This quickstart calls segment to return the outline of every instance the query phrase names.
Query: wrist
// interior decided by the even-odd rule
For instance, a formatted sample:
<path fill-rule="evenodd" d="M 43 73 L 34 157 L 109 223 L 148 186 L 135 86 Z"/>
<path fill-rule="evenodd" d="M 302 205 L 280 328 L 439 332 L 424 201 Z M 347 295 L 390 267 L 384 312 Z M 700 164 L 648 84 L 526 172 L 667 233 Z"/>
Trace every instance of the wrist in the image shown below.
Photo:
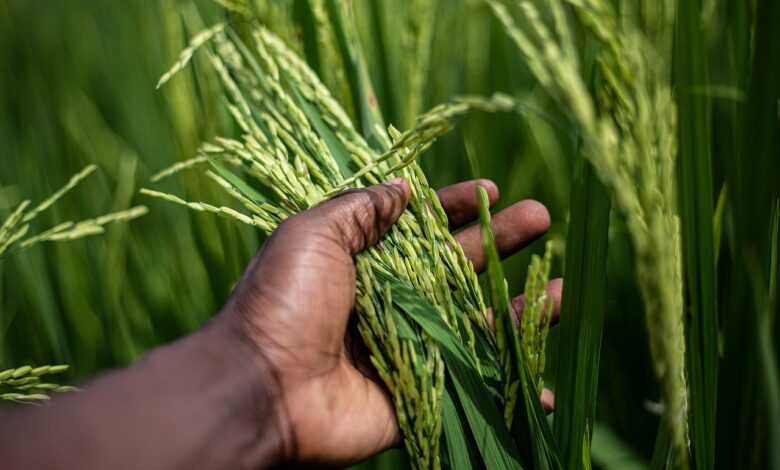
<path fill-rule="evenodd" d="M 284 462 L 290 453 L 291 441 L 287 423 L 284 417 L 281 387 L 275 371 L 258 346 L 247 337 L 240 326 L 230 315 L 221 314 L 195 335 L 200 335 L 200 348 L 204 361 L 210 362 L 215 369 L 215 380 L 222 382 L 223 390 L 229 390 L 229 395 L 225 396 L 226 403 L 235 413 L 235 422 L 231 424 L 236 433 L 241 435 L 244 440 L 243 448 L 244 454 L 241 458 L 241 468 L 268 468 Z"/>

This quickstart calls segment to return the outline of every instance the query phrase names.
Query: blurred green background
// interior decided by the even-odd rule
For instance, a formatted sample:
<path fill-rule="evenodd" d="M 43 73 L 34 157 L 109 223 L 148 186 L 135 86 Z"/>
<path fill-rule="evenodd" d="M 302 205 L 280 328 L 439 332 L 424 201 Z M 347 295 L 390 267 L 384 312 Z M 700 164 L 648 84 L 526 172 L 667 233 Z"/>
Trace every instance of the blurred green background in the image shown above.
<path fill-rule="evenodd" d="M 232 135 L 233 126 L 221 105 L 216 80 L 199 63 L 158 91 L 154 86 L 195 32 L 225 15 L 212 1 L 136 0 L 0 0 L 0 220 L 23 198 L 41 201 L 85 165 L 95 162 L 101 170 L 37 221 L 38 229 L 144 203 L 151 213 L 134 222 L 110 227 L 105 236 L 68 243 L 48 244 L 0 259 L 0 368 L 24 364 L 71 363 L 69 382 L 76 383 L 109 368 L 128 364 L 154 346 L 175 339 L 197 328 L 220 308 L 247 262 L 263 242 L 255 230 L 144 197 L 137 192 L 157 170 L 192 156 L 200 143 L 216 135 Z M 503 206 L 521 198 L 540 199 L 549 209 L 554 223 L 546 238 L 555 241 L 556 255 L 553 276 L 562 274 L 574 143 L 564 116 L 537 89 L 508 38 L 483 4 L 475 0 L 443 0 L 433 12 L 432 44 L 424 84 L 416 104 L 409 104 L 404 65 L 411 60 L 399 34 L 414 2 L 370 1 L 375 9 L 393 9 L 379 29 L 365 3 L 355 2 L 359 28 L 385 120 L 403 130 L 415 114 L 456 95 L 506 92 L 523 98 L 537 111 L 524 117 L 480 114 L 468 117 L 424 157 L 423 166 L 436 188 L 475 175 L 493 179 L 501 186 Z M 608 307 L 602 357 L 598 415 L 594 459 L 606 468 L 627 468 L 651 455 L 658 419 L 652 408 L 659 395 L 649 361 L 642 306 L 634 280 L 633 252 L 620 218 L 614 219 L 610 230 Z M 223 197 L 214 184 L 192 171 L 154 186 L 191 200 L 222 201 Z M 283 33 L 285 24 L 298 27 L 286 32 L 304 43 L 311 20 L 301 16 L 301 0 L 279 1 L 293 16 L 270 25 Z M 521 292 L 529 255 L 542 250 L 543 239 L 506 262 L 512 295 Z M 378 58 L 372 51 L 383 40 L 390 56 Z M 393 467 L 399 461 L 385 458 L 373 464 Z M 554 377 L 555 358 L 550 359 L 549 377 Z M 309 49 L 304 51 L 311 64 L 318 66 Z M 550 349 L 555 351 L 556 333 L 551 334 Z M 477 163 L 469 165 L 467 147 Z M 720 39 L 713 35 L 713 51 Z"/>

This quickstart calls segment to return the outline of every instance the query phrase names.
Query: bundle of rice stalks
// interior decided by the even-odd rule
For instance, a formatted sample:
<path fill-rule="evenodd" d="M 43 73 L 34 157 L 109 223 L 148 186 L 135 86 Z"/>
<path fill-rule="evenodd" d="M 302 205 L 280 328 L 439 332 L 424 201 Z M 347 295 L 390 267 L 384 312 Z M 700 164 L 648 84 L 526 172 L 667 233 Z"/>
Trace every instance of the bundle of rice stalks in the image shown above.
<path fill-rule="evenodd" d="M 407 450 L 416 468 L 517 468 L 534 458 L 536 468 L 559 467 L 549 438 L 550 432 L 538 398 L 546 325 L 528 334 L 529 342 L 522 342 L 512 320 L 506 286 L 490 230 L 486 199 L 482 201 L 483 238 L 489 259 L 496 334 L 488 326 L 487 309 L 474 268 L 448 230 L 447 217 L 415 159 L 453 125 L 451 120 L 473 109 L 493 112 L 519 109 L 512 98 L 499 94 L 489 98 L 465 97 L 435 108 L 416 119 L 413 127 L 403 132 L 382 127 L 379 119 L 363 122 L 365 138 L 354 127 L 346 112 L 305 63 L 266 27 L 253 23 L 219 24 L 195 36 L 161 84 L 185 66 L 197 48 L 208 43 L 208 55 L 223 84 L 229 110 L 241 130 L 240 139 L 219 138 L 202 146 L 197 156 L 158 173 L 156 180 L 200 164 L 209 164 L 206 174 L 243 205 L 244 211 L 184 199 L 145 188 L 145 194 L 238 220 L 270 233 L 287 217 L 312 207 L 340 191 L 402 177 L 410 183 L 411 199 L 408 208 L 381 243 L 357 256 L 357 311 L 359 332 L 370 351 L 372 362 L 391 394 Z M 534 263 L 529 295 L 538 319 L 549 313 L 543 289 L 549 270 L 549 256 Z M 375 104 L 369 86 L 364 86 L 356 101 Z M 531 458 L 519 449 L 534 450 Z"/>

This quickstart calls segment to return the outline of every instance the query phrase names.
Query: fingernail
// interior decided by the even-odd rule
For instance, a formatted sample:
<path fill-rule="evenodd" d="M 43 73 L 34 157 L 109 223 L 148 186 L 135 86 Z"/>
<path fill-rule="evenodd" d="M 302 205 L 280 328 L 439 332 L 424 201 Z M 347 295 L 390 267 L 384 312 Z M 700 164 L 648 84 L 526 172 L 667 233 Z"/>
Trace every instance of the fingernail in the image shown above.
<path fill-rule="evenodd" d="M 408 197 L 410 190 L 408 183 L 405 179 L 401 177 L 397 177 L 386 182 L 385 184 L 396 187 L 401 189 L 404 194 Z"/>

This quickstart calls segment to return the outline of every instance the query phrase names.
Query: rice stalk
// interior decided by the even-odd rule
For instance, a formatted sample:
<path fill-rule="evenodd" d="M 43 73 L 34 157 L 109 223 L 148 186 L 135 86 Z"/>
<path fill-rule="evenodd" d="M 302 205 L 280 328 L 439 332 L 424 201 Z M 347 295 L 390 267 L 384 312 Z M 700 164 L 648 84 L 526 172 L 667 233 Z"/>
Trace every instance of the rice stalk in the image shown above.
<path fill-rule="evenodd" d="M 401 33 L 401 55 L 404 59 L 401 64 L 405 85 L 404 102 L 402 108 L 403 116 L 400 124 L 407 128 L 413 125 L 415 118 L 423 111 L 425 91 L 430 63 L 435 22 L 429 19 L 435 17 L 439 2 L 435 0 L 410 0 L 403 11 L 403 29 Z"/>
<path fill-rule="evenodd" d="M 548 2 L 554 26 L 548 25 L 534 4 L 527 1 L 519 2 L 518 14 L 527 26 L 519 27 L 512 12 L 503 2 L 487 0 L 493 11 L 519 49 L 533 74 L 546 91 L 571 112 L 572 118 L 582 134 L 584 154 L 594 166 L 598 175 L 612 193 L 617 205 L 625 216 L 637 257 L 637 277 L 645 306 L 646 320 L 655 372 L 661 383 L 664 408 L 664 425 L 668 427 L 679 465 L 686 469 L 688 458 L 687 396 L 683 318 L 680 230 L 675 179 L 675 164 L 677 152 L 676 108 L 668 77 L 668 66 L 654 51 L 653 47 L 637 27 L 627 20 L 620 21 L 609 3 L 601 0 L 569 0 L 581 25 L 602 44 L 597 63 L 604 82 L 595 95 L 589 92 L 575 50 L 572 34 L 560 0 Z"/>
<path fill-rule="evenodd" d="M 354 108 L 355 122 L 359 124 L 359 129 L 370 146 L 375 149 L 383 149 L 387 147 L 388 140 L 383 117 L 379 109 L 378 103 L 373 84 L 369 75 L 367 62 L 365 58 L 355 22 L 355 14 L 353 2 L 345 0 L 325 0 L 330 21 L 332 25 L 345 69 L 351 93 L 351 102 Z"/>
<path fill-rule="evenodd" d="M 729 232 L 728 245 L 732 254 L 732 264 L 725 291 L 729 292 L 729 303 L 723 314 L 724 343 L 721 365 L 722 374 L 718 392 L 717 468 L 735 468 L 741 466 L 780 468 L 780 455 L 777 451 L 777 426 L 772 415 L 780 408 L 780 397 L 777 393 L 777 349 L 767 345 L 777 340 L 777 329 L 770 331 L 772 311 L 769 282 L 773 278 L 772 267 L 774 205 L 780 193 L 776 184 L 763 184 L 767 177 L 774 182 L 780 172 L 780 127 L 778 123 L 778 104 L 780 96 L 780 59 L 774 47 L 780 37 L 780 31 L 776 26 L 780 18 L 780 3 L 760 0 L 752 4 L 731 4 L 725 26 L 729 32 L 728 47 L 743 53 L 733 58 L 734 76 L 728 83 L 745 90 L 745 102 L 735 104 L 725 152 L 721 153 L 728 190 L 731 223 Z M 745 416 L 760 416 L 763 423 L 748 425 Z M 735 437 L 734 429 L 740 429 Z"/>
<path fill-rule="evenodd" d="M 249 30 L 248 22 L 258 19 L 268 26 L 271 31 L 279 37 L 297 53 L 301 52 L 303 46 L 297 24 L 294 19 L 294 11 L 296 0 L 228 0 L 234 7 L 227 10 L 229 16 L 233 21 L 235 27 L 240 30 L 242 35 Z"/>
<path fill-rule="evenodd" d="M 247 17 L 251 17 L 253 13 L 250 6 L 246 0 L 212 0 L 219 5 L 227 11 Z"/>
<path fill-rule="evenodd" d="M 42 242 L 49 241 L 68 241 L 103 233 L 106 225 L 117 222 L 123 222 L 135 219 L 147 213 L 148 209 L 142 205 L 130 209 L 107 214 L 93 219 L 89 219 L 76 222 L 71 221 L 62 223 L 34 235 L 28 236 L 31 222 L 43 212 L 47 210 L 82 181 L 96 170 L 95 165 L 89 165 L 73 176 L 65 185 L 32 209 L 27 210 L 31 202 L 27 200 L 23 201 L 0 225 L 0 259 L 12 249 L 25 249 Z"/>
<path fill-rule="evenodd" d="M 568 469 L 586 469 L 591 467 L 591 457 L 596 461 L 595 436 L 595 420 L 607 291 L 607 251 L 610 209 L 610 197 L 603 185 L 599 181 L 591 164 L 580 157 L 576 163 L 575 177 L 571 195 L 571 216 L 566 243 L 566 259 L 564 277 L 566 281 L 560 312 L 558 362 L 555 393 L 556 411 L 554 430 L 563 463 Z"/>
<path fill-rule="evenodd" d="M 543 375 L 546 365 L 545 354 L 546 342 L 549 331 L 552 314 L 552 301 L 548 298 L 546 287 L 549 279 L 552 257 L 552 242 L 546 242 L 544 256 L 532 255 L 527 274 L 524 292 L 524 304 L 523 313 L 520 324 L 522 343 L 528 361 L 527 364 L 531 375 L 535 382 L 537 394 L 541 395 L 544 384 Z"/>
<path fill-rule="evenodd" d="M 504 400 L 504 407 L 503 414 L 507 427 L 511 427 L 515 419 L 515 413 L 522 390 L 522 380 L 521 359 L 526 351 L 517 334 L 514 322 L 507 285 L 499 259 L 494 237 L 490 227 L 491 219 L 487 192 L 483 188 L 479 188 L 477 192 L 480 204 L 480 225 L 483 249 L 489 261 L 487 265 L 487 272 L 490 286 L 491 304 L 493 312 L 495 335 L 498 354 L 498 361 L 502 369 L 504 379 L 502 393 Z"/>
<path fill-rule="evenodd" d="M 703 1 L 692 0 L 680 3 L 677 13 L 674 47 L 674 83 L 677 90 L 679 146 L 678 170 L 679 204 L 685 287 L 687 358 L 686 363 L 691 407 L 689 412 L 692 458 L 695 469 L 714 469 L 715 451 L 718 369 L 718 336 L 717 287 L 713 193 L 713 179 L 711 137 L 712 108 L 709 95 L 692 93 L 695 88 L 706 88 L 709 84 L 708 72 L 709 66 L 706 52 Z"/>
<path fill-rule="evenodd" d="M 159 89 L 181 70 L 185 68 L 189 63 L 196 50 L 218 33 L 222 31 L 225 27 L 225 23 L 217 23 L 212 27 L 197 34 L 191 41 L 187 48 L 182 50 L 177 61 L 159 80 L 156 86 Z"/>
<path fill-rule="evenodd" d="M 562 469 L 548 423 L 539 401 L 539 385 L 538 367 L 544 356 L 544 339 L 530 331 L 528 336 L 521 339 L 520 332 L 516 326 L 508 292 L 508 286 L 490 225 L 490 217 L 487 192 L 482 188 L 477 189 L 482 243 L 487 262 L 487 269 L 498 354 L 498 364 L 503 372 L 501 393 L 504 399 L 504 420 L 520 450 L 525 466 L 537 469 Z M 527 291 L 531 303 L 544 303 L 539 301 L 543 295 L 535 289 L 537 281 L 547 283 L 541 278 L 549 276 L 538 261 L 536 266 L 532 263 L 529 269 L 534 280 L 529 284 L 535 286 Z"/>
<path fill-rule="evenodd" d="M 144 205 L 77 222 L 67 221 L 34 235 L 27 236 L 30 228 L 30 223 L 96 170 L 96 166 L 90 165 L 70 178 L 65 185 L 29 211 L 30 201 L 25 199 L 0 225 L 0 262 L 10 251 L 27 249 L 39 243 L 49 241 L 68 241 L 104 233 L 104 227 L 112 223 L 129 221 L 144 215 L 149 211 Z M 49 374 L 61 373 L 68 369 L 68 365 L 55 365 L 35 367 L 24 366 L 0 372 L 0 400 L 22 403 L 30 403 L 48 400 L 50 392 L 60 393 L 75 390 L 75 388 L 41 381 L 40 377 Z"/>
<path fill-rule="evenodd" d="M 351 111 L 350 115 L 354 116 L 355 105 L 352 100 L 352 96 L 343 57 L 339 48 L 335 28 L 328 15 L 326 0 L 309 0 L 311 12 L 316 26 L 317 46 L 321 65 L 319 74 L 323 82 L 346 109 Z"/>
<path fill-rule="evenodd" d="M 203 148 L 196 159 L 178 164 L 158 174 L 164 177 L 209 160 L 214 170 L 207 174 L 237 200 L 247 212 L 195 202 L 145 188 L 142 193 L 234 219 L 270 233 L 287 217 L 309 208 L 347 187 L 361 187 L 401 175 L 409 181 L 412 195 L 408 209 L 379 245 L 358 256 L 357 307 L 360 331 L 371 353 L 372 362 L 392 395 L 406 447 L 417 468 L 439 468 L 445 369 L 447 362 L 425 326 L 407 318 L 417 306 L 402 308 L 394 296 L 423 296 L 416 300 L 425 303 L 446 328 L 432 330 L 438 334 L 451 335 L 474 370 L 449 371 L 450 377 L 467 381 L 455 391 L 459 396 L 485 386 L 478 372 L 489 367 L 495 348 L 485 315 L 486 308 L 474 269 L 449 231 L 446 216 L 415 159 L 438 137 L 451 128 L 451 120 L 473 109 L 508 111 L 519 109 L 514 100 L 501 94 L 487 99 L 466 96 L 448 105 L 439 106 L 417 119 L 414 127 L 402 133 L 391 127 L 387 132 L 386 152 L 380 154 L 358 133 L 345 112 L 308 66 L 265 27 L 254 26 L 249 45 L 230 29 L 214 34 L 208 54 L 222 81 L 231 111 L 243 132 L 239 139 L 218 138 Z M 465 413 L 473 433 L 494 437 L 478 438 L 486 462 L 506 452 L 494 439 L 501 439 L 479 413 Z M 388 285 L 390 279 L 401 280 L 412 289 L 411 294 L 402 286 Z M 495 462 L 508 465 L 513 457 L 505 456 Z M 251 183 L 234 174 L 234 169 L 246 175 Z M 476 374 L 475 383 L 461 374 Z M 488 356 L 478 354 L 478 350 L 488 351 Z"/>

